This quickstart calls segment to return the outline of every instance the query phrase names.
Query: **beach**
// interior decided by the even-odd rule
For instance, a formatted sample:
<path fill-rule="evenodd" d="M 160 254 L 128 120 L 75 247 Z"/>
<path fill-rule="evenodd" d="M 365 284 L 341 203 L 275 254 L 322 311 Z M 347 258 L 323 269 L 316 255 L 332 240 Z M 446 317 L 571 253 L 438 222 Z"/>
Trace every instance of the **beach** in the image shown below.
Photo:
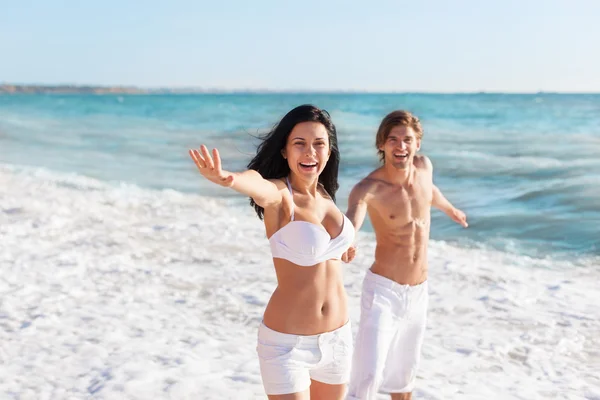
<path fill-rule="evenodd" d="M 482 99 L 430 97 L 242 96 L 38 96 L 0 97 L 0 399 L 265 399 L 255 347 L 258 324 L 276 281 L 264 228 L 245 199 L 202 183 L 185 151 L 201 143 L 217 146 L 232 169 L 242 169 L 256 142 L 250 137 L 276 121 L 289 105 L 311 100 L 325 104 L 338 126 L 342 158 L 338 204 L 343 211 L 351 185 L 377 163 L 373 130 L 385 110 L 405 106 L 424 116 L 424 146 L 434 163 L 436 182 L 449 198 L 469 214 L 471 227 L 464 231 L 438 212 L 433 215 L 429 258 L 429 319 L 414 399 L 600 399 L 600 314 L 597 289 L 599 280 L 597 177 L 599 133 L 594 121 L 580 122 L 595 111 L 600 101 L 597 97 Z M 375 240 L 368 225 L 359 234 L 357 259 L 342 266 L 354 335 L 358 325 L 362 279 L 373 259 Z M 547 113 L 561 102 L 574 106 L 570 120 L 555 122 Z M 560 149 L 541 139 L 555 136 L 566 125 L 574 126 L 568 141 Z M 459 103 L 464 115 L 438 106 Z M 566 150 L 579 147 L 577 157 L 564 157 Z M 532 108 L 511 108 L 515 101 L 530 104 Z"/>
<path fill-rule="evenodd" d="M 37 170 L 18 171 L 4 167 L 0 171 L 1 198 L 2 265 L 1 353 L 2 398 L 35 399 L 97 398 L 102 399 L 264 399 L 255 350 L 257 326 L 276 281 L 262 226 L 248 209 L 233 209 L 224 201 L 170 191 L 151 191 L 129 186 L 113 187 L 92 179 Z M 430 296 L 429 319 L 416 398 L 433 399 L 462 398 L 476 399 L 537 398 L 591 399 L 600 396 L 598 377 L 600 316 L 595 299 L 599 272 L 593 265 L 539 260 L 497 252 L 457 248 L 442 242 L 432 242 L 430 250 Z M 375 248 L 372 233 L 359 237 L 359 252 L 355 262 L 343 266 L 354 333 L 358 324 L 360 285 Z"/>

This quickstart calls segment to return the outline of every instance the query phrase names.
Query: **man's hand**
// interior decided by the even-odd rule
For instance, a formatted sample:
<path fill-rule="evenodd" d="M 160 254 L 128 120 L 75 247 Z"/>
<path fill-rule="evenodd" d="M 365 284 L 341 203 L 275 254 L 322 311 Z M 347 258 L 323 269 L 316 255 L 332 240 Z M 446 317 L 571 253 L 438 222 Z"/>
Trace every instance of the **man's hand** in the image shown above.
<path fill-rule="evenodd" d="M 448 214 L 451 219 L 455 222 L 466 228 L 468 227 L 467 218 L 465 213 L 459 209 L 453 208 L 451 212 Z"/>
<path fill-rule="evenodd" d="M 347 251 L 343 254 L 341 259 L 342 259 L 343 262 L 348 263 L 352 261 L 355 257 L 356 253 L 356 246 L 352 245 L 353 246 L 349 247 Z"/>

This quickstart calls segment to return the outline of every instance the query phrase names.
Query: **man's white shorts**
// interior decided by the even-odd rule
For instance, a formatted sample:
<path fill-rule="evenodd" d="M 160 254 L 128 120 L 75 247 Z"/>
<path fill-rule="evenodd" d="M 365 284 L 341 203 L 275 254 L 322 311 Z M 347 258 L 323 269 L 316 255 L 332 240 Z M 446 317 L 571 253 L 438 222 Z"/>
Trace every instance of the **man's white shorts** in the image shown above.
<path fill-rule="evenodd" d="M 349 321 L 345 325 L 333 331 L 315 335 L 296 335 L 283 333 L 272 330 L 263 324 L 259 327 L 257 348 L 263 385 L 267 395 L 276 395 L 302 392 L 310 387 L 311 379 L 328 384 L 336 385 L 348 383 L 352 358 L 352 333 Z"/>
<path fill-rule="evenodd" d="M 376 398 L 378 391 L 389 393 L 407 393 L 413 390 L 425 331 L 428 300 L 427 282 L 414 286 L 402 285 L 368 270 L 364 279 L 361 300 L 361 318 L 355 345 L 353 363 L 347 400 L 368 400 Z"/>

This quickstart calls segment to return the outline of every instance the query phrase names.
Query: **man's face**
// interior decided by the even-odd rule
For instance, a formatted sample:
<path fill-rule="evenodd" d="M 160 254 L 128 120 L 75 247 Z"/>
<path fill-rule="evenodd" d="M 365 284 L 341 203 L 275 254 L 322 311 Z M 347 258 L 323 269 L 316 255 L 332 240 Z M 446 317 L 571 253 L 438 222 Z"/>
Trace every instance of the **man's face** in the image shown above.
<path fill-rule="evenodd" d="M 414 156 L 420 148 L 421 140 L 417 138 L 415 131 L 411 127 L 405 126 L 394 126 L 391 130 L 384 144 L 378 149 L 384 152 L 385 156 L 384 160 L 386 164 L 389 164 L 398 169 L 405 169 L 413 163 Z"/>

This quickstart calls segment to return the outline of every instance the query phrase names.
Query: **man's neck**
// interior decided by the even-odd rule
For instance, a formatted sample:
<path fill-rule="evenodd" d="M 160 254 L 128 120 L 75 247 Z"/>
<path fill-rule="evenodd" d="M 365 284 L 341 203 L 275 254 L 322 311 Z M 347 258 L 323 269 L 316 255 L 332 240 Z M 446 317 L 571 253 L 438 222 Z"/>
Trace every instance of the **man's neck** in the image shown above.
<path fill-rule="evenodd" d="M 413 171 L 413 165 L 411 164 L 405 169 L 400 169 L 396 168 L 389 164 L 385 164 L 384 167 L 385 174 L 390 182 L 396 185 L 403 186 L 408 186 L 412 185 L 413 180 L 414 176 Z"/>

